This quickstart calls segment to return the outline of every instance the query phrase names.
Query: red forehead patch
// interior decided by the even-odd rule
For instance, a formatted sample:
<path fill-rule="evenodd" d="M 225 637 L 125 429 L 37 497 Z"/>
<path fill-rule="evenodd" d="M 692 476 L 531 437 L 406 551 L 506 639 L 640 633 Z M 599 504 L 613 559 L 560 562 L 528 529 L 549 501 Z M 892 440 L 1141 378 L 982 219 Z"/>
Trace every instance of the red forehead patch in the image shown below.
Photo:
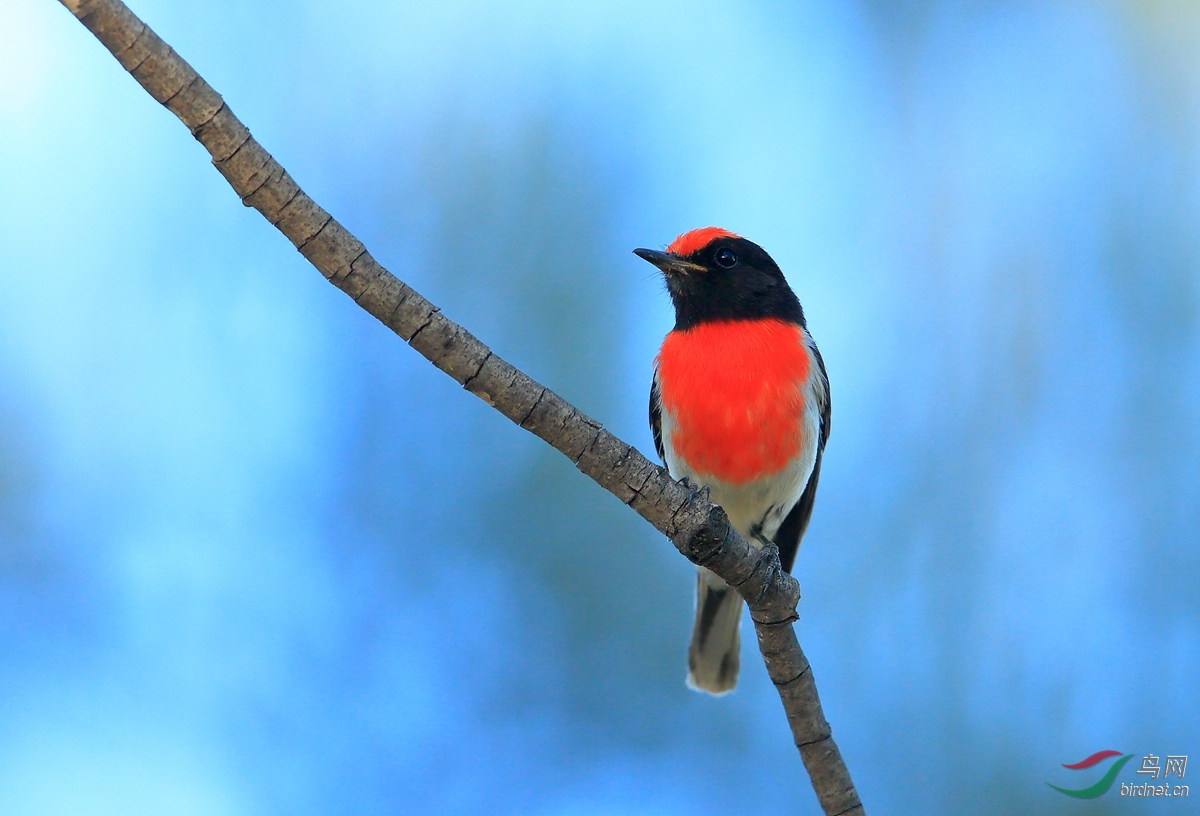
<path fill-rule="evenodd" d="M 678 236 L 667 248 L 666 252 L 682 257 L 686 257 L 703 249 L 714 240 L 720 238 L 739 238 L 740 236 L 721 228 L 715 227 L 706 227 L 689 231 Z"/>

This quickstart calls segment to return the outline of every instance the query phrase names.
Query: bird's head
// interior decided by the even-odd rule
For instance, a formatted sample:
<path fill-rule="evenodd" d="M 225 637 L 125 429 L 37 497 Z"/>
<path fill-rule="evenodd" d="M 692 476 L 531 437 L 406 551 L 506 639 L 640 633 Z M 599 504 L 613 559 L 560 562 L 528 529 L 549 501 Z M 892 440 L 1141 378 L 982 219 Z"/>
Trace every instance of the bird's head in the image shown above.
<path fill-rule="evenodd" d="M 733 233 L 717 227 L 705 227 L 681 234 L 663 251 L 635 248 L 634 253 L 662 270 L 676 313 L 676 330 L 685 330 L 703 321 L 775 318 L 805 326 L 802 308 L 778 266 L 764 250 L 756 244 Z"/>

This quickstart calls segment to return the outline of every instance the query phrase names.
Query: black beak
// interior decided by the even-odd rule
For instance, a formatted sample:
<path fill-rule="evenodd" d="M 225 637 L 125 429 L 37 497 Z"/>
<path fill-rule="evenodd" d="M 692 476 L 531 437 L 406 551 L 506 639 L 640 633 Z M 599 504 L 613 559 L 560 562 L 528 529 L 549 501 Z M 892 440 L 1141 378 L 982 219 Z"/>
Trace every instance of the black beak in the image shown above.
<path fill-rule="evenodd" d="M 685 260 L 675 255 L 655 250 L 639 248 L 632 251 L 638 256 L 654 265 L 667 275 L 674 274 L 686 275 L 692 273 L 705 271 L 705 267 Z"/>

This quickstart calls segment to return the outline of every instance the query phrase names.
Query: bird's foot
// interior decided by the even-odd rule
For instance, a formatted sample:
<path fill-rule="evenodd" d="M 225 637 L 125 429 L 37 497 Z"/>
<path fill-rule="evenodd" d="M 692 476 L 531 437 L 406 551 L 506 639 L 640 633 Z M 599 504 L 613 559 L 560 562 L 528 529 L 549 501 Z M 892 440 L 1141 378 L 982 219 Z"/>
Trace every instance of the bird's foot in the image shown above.
<path fill-rule="evenodd" d="M 777 544 L 760 533 L 757 533 L 752 536 L 751 544 L 753 545 L 769 558 L 774 557 L 778 562 L 779 556 L 779 549 Z"/>
<path fill-rule="evenodd" d="M 689 491 L 691 500 L 700 499 L 711 502 L 710 489 L 708 485 L 698 486 L 690 477 L 684 476 L 678 482 Z"/>

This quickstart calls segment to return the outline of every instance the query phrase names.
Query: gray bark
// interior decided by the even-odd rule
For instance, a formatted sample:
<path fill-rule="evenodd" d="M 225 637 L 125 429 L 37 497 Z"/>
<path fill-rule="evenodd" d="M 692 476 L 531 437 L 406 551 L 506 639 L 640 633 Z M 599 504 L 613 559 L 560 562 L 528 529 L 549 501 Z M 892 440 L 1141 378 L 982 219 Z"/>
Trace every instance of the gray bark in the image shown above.
<path fill-rule="evenodd" d="M 830 816 L 865 812 L 822 711 L 811 669 L 792 628 L 801 591 L 795 579 L 782 570 L 774 547 L 756 550 L 731 528 L 722 509 L 674 480 L 666 472 L 554 393 L 499 357 L 414 290 L 385 270 L 354 236 L 310 198 L 255 139 L 208 83 L 119 0 L 61 0 L 154 99 L 174 113 L 211 155 L 213 163 L 246 205 L 255 208 L 290 240 L 326 278 L 445 373 L 521 427 L 541 438 L 576 463 L 578 469 L 632 508 L 669 539 L 686 558 L 713 571 L 738 590 L 748 603 L 767 671 L 780 696 L 796 744 L 824 812 Z"/>

